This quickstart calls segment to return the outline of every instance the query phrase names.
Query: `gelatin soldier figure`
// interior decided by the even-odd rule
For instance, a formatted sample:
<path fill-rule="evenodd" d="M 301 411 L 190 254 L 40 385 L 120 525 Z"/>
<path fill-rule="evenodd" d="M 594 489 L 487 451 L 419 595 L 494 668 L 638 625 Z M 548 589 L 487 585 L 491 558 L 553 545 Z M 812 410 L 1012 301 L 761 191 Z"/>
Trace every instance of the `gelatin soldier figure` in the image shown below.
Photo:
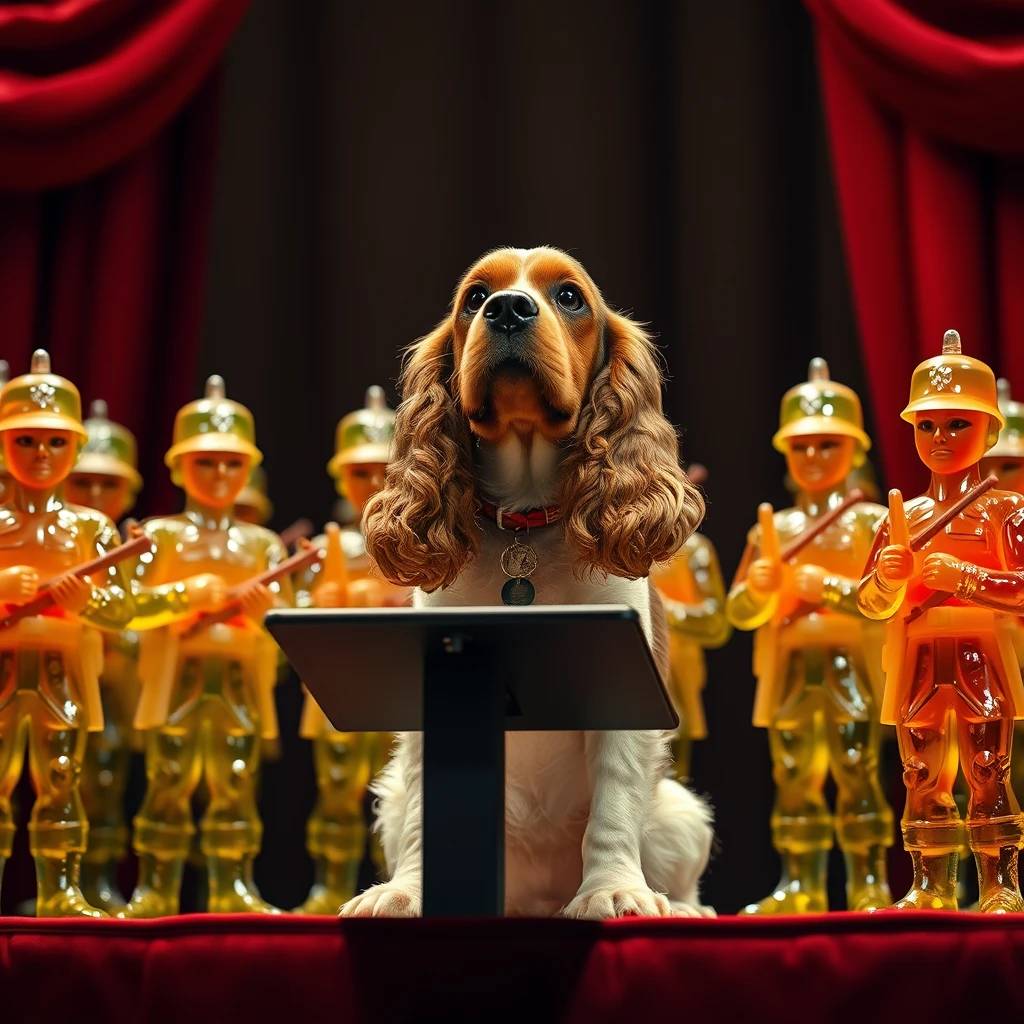
<path fill-rule="evenodd" d="M 105 633 L 103 670 L 100 676 L 100 692 L 104 724 L 103 731 L 89 733 L 81 779 L 81 793 L 90 824 L 88 846 L 82 865 L 82 888 L 90 903 L 110 912 L 121 909 L 125 902 L 116 886 L 116 866 L 127 854 L 128 836 L 124 803 L 132 750 L 138 748 L 138 735 L 131 726 L 140 693 L 137 672 L 138 634 L 128 630 L 119 634 Z M 98 511 L 115 523 L 120 522 L 134 504 L 143 482 L 137 470 L 136 440 L 129 430 L 109 420 L 105 401 L 93 401 L 85 426 L 88 436 L 78 460 L 63 490 L 69 502 Z"/>
<path fill-rule="evenodd" d="M 933 475 L 927 492 L 904 505 L 899 491 L 890 492 L 890 515 L 878 532 L 859 592 L 859 603 L 868 616 L 889 620 L 885 653 L 886 682 L 882 720 L 896 725 L 907 798 L 901 829 L 914 868 L 913 886 L 897 908 L 956 909 L 957 862 L 965 828 L 952 793 L 959 759 L 970 791 L 965 832 L 979 872 L 979 910 L 1000 913 L 1024 911 L 1017 878 L 1018 852 L 1024 838 L 1024 817 L 1009 781 L 1014 720 L 1024 717 L 1024 691 L 1012 642 L 1024 604 L 1024 501 L 1019 494 L 985 488 L 978 465 L 1004 426 L 993 373 L 985 363 L 962 354 L 959 334 L 949 330 L 943 340 L 942 354 L 922 362 L 913 373 L 909 403 L 901 415 L 913 426 L 918 455 Z"/>
<path fill-rule="evenodd" d="M 66 504 L 59 493 L 87 436 L 81 418 L 79 393 L 71 382 L 50 372 L 49 354 L 40 349 L 33 354 L 30 373 L 11 380 L 0 392 L 0 438 L 14 486 L 13 497 L 0 508 L 0 598 L 6 611 L 32 601 L 47 583 L 55 605 L 43 614 L 28 616 L 0 631 L 0 872 L 11 853 L 14 833 L 10 796 L 21 774 L 26 745 L 36 798 L 29 825 L 29 843 L 36 867 L 38 916 L 107 916 L 87 902 L 79 886 L 80 861 L 87 848 L 88 826 L 79 786 L 87 732 L 104 728 L 98 679 L 102 664 L 102 642 L 97 627 L 117 632 L 128 626 L 133 607 L 124 569 L 114 564 L 91 580 L 72 571 L 119 546 L 115 524 L 98 511 Z"/>
<path fill-rule="evenodd" d="M 262 738 L 277 737 L 277 723 L 273 695 L 278 665 L 278 649 L 261 625 L 267 609 L 292 604 L 290 580 L 266 584 L 258 577 L 286 559 L 284 547 L 272 531 L 234 519 L 234 505 L 261 453 L 255 444 L 253 416 L 246 407 L 225 397 L 224 381 L 215 375 L 207 381 L 205 397 L 183 407 L 176 417 L 172 445 L 164 459 L 187 497 L 184 513 L 148 520 L 142 527 L 155 546 L 153 555 L 135 563 L 134 579 L 141 647 L 139 669 L 143 692 L 134 724 L 146 731 L 147 792 L 134 824 L 133 846 L 139 856 L 139 884 L 122 916 L 149 917 L 177 913 L 183 868 L 194 832 L 190 803 L 201 776 L 206 782 L 210 801 L 200 823 L 200 847 L 209 869 L 209 912 L 280 912 L 260 898 L 252 879 L 253 860 L 260 848 L 262 833 L 254 792 Z M 204 627 L 190 614 L 196 603 L 182 581 L 197 577 L 206 583 L 207 605 L 237 604 L 241 612 L 228 621 Z"/>
<path fill-rule="evenodd" d="M 705 649 L 721 647 L 729 640 L 732 629 L 725 613 L 725 587 L 715 547 L 704 535 L 694 532 L 670 562 L 652 567 L 650 578 L 658 590 L 665 608 L 669 629 L 669 649 L 672 672 L 671 694 L 680 718 L 679 736 L 673 742 L 674 771 L 677 779 L 689 778 L 693 742 L 707 737 L 707 727 L 701 695 L 706 681 Z"/>
<path fill-rule="evenodd" d="M 886 870 L 886 849 L 892 842 L 893 818 L 878 777 L 880 666 L 856 598 L 863 563 L 885 508 L 847 497 L 848 477 L 870 445 L 856 393 L 830 379 L 824 359 L 811 361 L 808 381 L 789 390 L 782 400 L 780 425 L 772 444 L 784 454 L 796 491 L 796 507 L 777 512 L 763 504 L 727 600 L 727 615 L 736 629 L 755 630 L 754 665 L 757 682 L 753 724 L 768 729 L 776 793 L 772 819 L 773 843 L 782 861 L 782 876 L 773 894 L 744 909 L 749 914 L 821 912 L 827 910 L 826 863 L 835 835 L 845 859 L 847 903 L 850 910 L 873 910 L 891 903 Z M 829 812 L 823 789 L 830 770 L 837 789 L 835 816 Z"/>
<path fill-rule="evenodd" d="M 1005 422 L 995 446 L 990 449 L 979 465 L 982 479 L 993 474 L 997 480 L 996 487 L 1001 490 L 1024 494 L 1024 405 L 1012 400 L 1009 381 L 1003 378 L 997 380 L 998 403 Z M 1015 748 L 1011 763 L 1011 783 L 1014 793 L 1024 793 L 1024 722 L 1018 721 L 1015 726 Z M 1018 663 L 1024 666 L 1024 618 L 1018 620 L 1018 627 L 1012 635 Z"/>
<path fill-rule="evenodd" d="M 337 915 L 341 905 L 355 895 L 358 871 L 367 842 L 363 808 L 369 781 L 384 767 L 392 736 L 378 733 L 347 733 L 336 731 L 308 692 L 299 733 L 312 741 L 317 781 L 317 802 L 307 825 L 307 849 L 315 863 L 315 883 L 299 913 Z M 387 407 L 383 389 L 373 385 L 366 393 L 365 407 L 347 415 L 337 424 L 335 454 L 327 466 L 340 494 L 352 503 L 359 517 L 371 496 L 381 489 L 394 435 L 395 412 Z M 322 607 L 370 607 L 407 605 L 411 599 L 411 589 L 396 587 L 373 572 L 359 526 L 351 526 L 313 541 L 315 547 L 325 547 L 328 555 L 317 573 L 305 577 L 299 602 Z M 372 684 L 361 680 L 355 684 Z"/>

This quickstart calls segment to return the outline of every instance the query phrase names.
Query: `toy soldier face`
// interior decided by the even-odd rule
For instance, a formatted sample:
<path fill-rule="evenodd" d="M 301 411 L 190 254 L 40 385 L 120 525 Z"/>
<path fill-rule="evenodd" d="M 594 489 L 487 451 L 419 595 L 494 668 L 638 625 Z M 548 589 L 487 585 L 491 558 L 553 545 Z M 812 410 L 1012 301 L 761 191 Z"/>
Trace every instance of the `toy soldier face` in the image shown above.
<path fill-rule="evenodd" d="M 201 452 L 187 452 L 181 456 L 180 466 L 183 486 L 187 494 L 196 501 L 214 508 L 226 508 L 234 505 L 235 500 L 247 484 L 250 466 L 249 456 L 231 452 Z"/>
<path fill-rule="evenodd" d="M 918 453 L 922 461 L 931 471 L 941 474 L 955 474 L 968 469 L 979 462 L 987 450 L 987 435 L 989 428 L 989 417 L 985 414 L 967 410 L 922 410 L 915 413 L 915 441 Z"/>
<path fill-rule="evenodd" d="M 47 429 L 24 429 L 3 432 L 3 443 L 8 471 L 17 482 L 26 487 L 34 489 L 46 489 L 55 487 L 67 478 L 73 467 L 78 455 L 77 437 L 72 431 Z"/>
<path fill-rule="evenodd" d="M 814 435 L 796 436 L 789 439 L 787 447 L 787 469 L 799 489 L 812 492 L 825 491 L 839 486 L 847 477 L 852 467 L 856 444 L 854 438 L 844 435 Z"/>
<path fill-rule="evenodd" d="M 345 495 L 352 503 L 361 517 L 364 507 L 371 497 L 383 488 L 386 463 L 354 463 L 342 466 L 342 486 Z"/>
<path fill-rule="evenodd" d="M 990 474 L 994 474 L 998 480 L 996 487 L 1001 490 L 1024 493 L 1024 457 L 997 457 L 983 458 L 981 465 L 981 474 L 984 478 Z"/>
<path fill-rule="evenodd" d="M 65 495 L 69 502 L 94 509 L 102 513 L 115 522 L 121 519 L 133 503 L 128 481 L 124 478 L 109 474 L 71 472 L 65 485 Z"/>

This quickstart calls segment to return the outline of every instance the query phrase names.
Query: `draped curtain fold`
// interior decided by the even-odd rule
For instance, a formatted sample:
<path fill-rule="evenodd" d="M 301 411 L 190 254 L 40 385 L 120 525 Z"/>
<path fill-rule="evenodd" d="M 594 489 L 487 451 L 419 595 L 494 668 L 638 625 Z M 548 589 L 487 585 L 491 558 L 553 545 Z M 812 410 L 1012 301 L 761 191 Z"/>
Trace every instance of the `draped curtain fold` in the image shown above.
<path fill-rule="evenodd" d="M 194 395 L 206 270 L 206 253 L 218 129 L 219 59 L 250 0 L 59 0 L 55 3 L 0 4 L 0 353 L 15 374 L 27 371 L 30 352 L 40 346 L 52 352 L 54 370 L 77 383 L 85 403 L 104 397 L 113 416 L 138 436 L 145 488 L 142 513 L 170 508 L 175 501 L 162 460 L 175 410 Z"/>
<path fill-rule="evenodd" d="M 804 0 L 815 21 L 819 71 L 848 266 L 875 420 L 880 462 L 887 482 L 901 487 L 924 486 L 926 477 L 899 413 L 907 399 L 911 374 L 917 362 L 940 351 L 943 332 L 952 327 L 960 331 L 966 353 L 987 360 L 997 373 L 1010 379 L 1016 393 L 1024 392 L 1024 207 L 1024 2 L 955 4 L 936 0 Z"/>

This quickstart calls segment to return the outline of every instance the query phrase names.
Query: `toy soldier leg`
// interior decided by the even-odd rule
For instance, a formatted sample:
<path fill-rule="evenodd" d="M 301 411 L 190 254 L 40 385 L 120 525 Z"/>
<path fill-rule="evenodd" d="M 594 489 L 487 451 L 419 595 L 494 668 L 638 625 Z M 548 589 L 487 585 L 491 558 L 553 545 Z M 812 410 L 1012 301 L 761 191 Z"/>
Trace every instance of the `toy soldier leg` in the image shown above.
<path fill-rule="evenodd" d="M 964 830 L 953 794 L 958 762 L 954 717 L 951 707 L 951 687 L 935 685 L 937 679 L 953 679 L 935 672 L 935 643 L 920 645 L 912 661 L 914 676 L 900 711 L 897 735 L 907 799 L 901 826 L 905 848 L 911 856 L 914 873 L 912 887 L 905 897 L 893 905 L 897 909 L 957 909 L 956 890 L 957 866 Z"/>
<path fill-rule="evenodd" d="M 87 845 L 88 825 L 79 787 L 79 780 L 87 736 L 85 729 L 79 726 L 82 711 L 68 688 L 62 656 L 48 653 L 39 655 L 42 670 L 38 692 L 26 692 L 29 712 L 29 767 L 36 798 L 29 824 L 29 846 L 35 861 L 37 882 L 36 913 L 38 917 L 75 916 L 106 917 L 104 912 L 89 905 L 79 887 L 80 862 Z M 31 659 L 22 654 L 23 668 Z"/>
<path fill-rule="evenodd" d="M 15 833 L 15 825 L 11 797 L 22 773 L 27 729 L 27 723 L 20 715 L 18 700 L 13 679 L 8 679 L 9 685 L 5 686 L 0 681 L 0 887 L 2 887 L 3 869 L 12 852 Z M 4 664 L 4 656 L 0 655 L 0 672 L 9 665 Z"/>
<path fill-rule="evenodd" d="M 797 651 L 790 659 L 786 693 L 769 730 L 769 739 L 776 793 L 772 817 L 773 843 L 782 860 L 782 874 L 775 891 L 759 903 L 746 906 L 743 914 L 823 912 L 827 910 L 826 878 L 827 856 L 833 842 L 833 822 L 823 795 L 828 769 L 828 754 L 820 685 L 807 685 L 807 654 Z"/>
<path fill-rule="evenodd" d="M 89 823 L 88 845 L 82 864 L 82 889 L 91 903 L 108 911 L 120 909 L 126 904 L 117 888 L 115 876 L 116 866 L 127 853 L 128 832 L 124 819 L 124 800 L 131 755 L 128 747 L 124 712 L 108 687 L 101 689 L 103 702 L 104 730 L 88 734 L 81 781 L 81 791 Z"/>
<path fill-rule="evenodd" d="M 206 727 L 203 732 L 204 769 L 211 800 L 200 823 L 200 846 L 208 864 L 209 887 L 208 911 L 212 913 L 281 913 L 262 899 L 253 881 L 253 861 L 261 846 L 262 829 L 255 798 L 255 779 L 259 769 L 259 723 L 241 667 L 237 662 L 208 666 L 208 670 L 223 671 L 222 693 L 206 697 Z"/>
<path fill-rule="evenodd" d="M 966 640 L 955 643 L 960 755 L 970 792 L 967 820 L 968 841 L 977 865 L 979 878 L 979 909 L 983 912 L 1003 913 L 1024 911 L 1018 880 L 1018 853 L 1024 842 L 1024 821 L 1017 798 L 1008 782 L 1010 771 L 1014 725 L 1010 701 L 1004 695 L 1008 689 L 996 669 L 996 659 L 986 657 L 979 644 Z"/>
<path fill-rule="evenodd" d="M 186 662 L 172 703 L 176 707 L 165 726 L 147 731 L 145 739 L 147 789 L 141 808 L 134 820 L 133 847 L 139 858 L 138 883 L 129 903 L 118 915 L 126 917 L 154 917 L 178 914 L 183 870 L 195 829 L 192 820 L 191 799 L 200 779 L 201 765 L 199 754 L 200 702 L 197 692 L 197 668 L 194 662 Z"/>
<path fill-rule="evenodd" d="M 329 729 L 314 741 L 314 759 L 317 781 L 317 803 L 307 825 L 307 849 L 316 863 L 316 880 L 309 897 L 299 909 L 300 913 L 337 915 L 342 904 L 355 895 L 359 869 L 366 846 L 367 832 L 363 814 L 363 804 L 371 774 L 371 760 L 378 733 L 343 733 Z"/>
<path fill-rule="evenodd" d="M 889 906 L 892 901 L 887 879 L 886 851 L 893 841 L 893 816 L 884 796 L 879 777 L 879 754 L 881 727 L 873 695 L 864 670 L 847 651 L 833 651 L 826 658 L 825 712 L 831 771 L 837 787 L 836 813 L 836 835 L 846 863 L 847 908 L 851 910 L 867 911 Z"/>

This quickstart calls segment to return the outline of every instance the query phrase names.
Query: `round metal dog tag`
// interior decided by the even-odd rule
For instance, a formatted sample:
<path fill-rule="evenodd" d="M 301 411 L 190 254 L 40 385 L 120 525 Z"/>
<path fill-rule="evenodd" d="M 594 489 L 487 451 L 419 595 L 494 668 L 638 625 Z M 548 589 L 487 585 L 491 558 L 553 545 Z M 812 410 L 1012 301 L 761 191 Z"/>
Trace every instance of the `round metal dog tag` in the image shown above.
<path fill-rule="evenodd" d="M 522 578 L 508 579 L 502 589 L 502 599 L 505 605 L 514 606 L 531 605 L 534 599 L 535 589 L 528 579 Z"/>

